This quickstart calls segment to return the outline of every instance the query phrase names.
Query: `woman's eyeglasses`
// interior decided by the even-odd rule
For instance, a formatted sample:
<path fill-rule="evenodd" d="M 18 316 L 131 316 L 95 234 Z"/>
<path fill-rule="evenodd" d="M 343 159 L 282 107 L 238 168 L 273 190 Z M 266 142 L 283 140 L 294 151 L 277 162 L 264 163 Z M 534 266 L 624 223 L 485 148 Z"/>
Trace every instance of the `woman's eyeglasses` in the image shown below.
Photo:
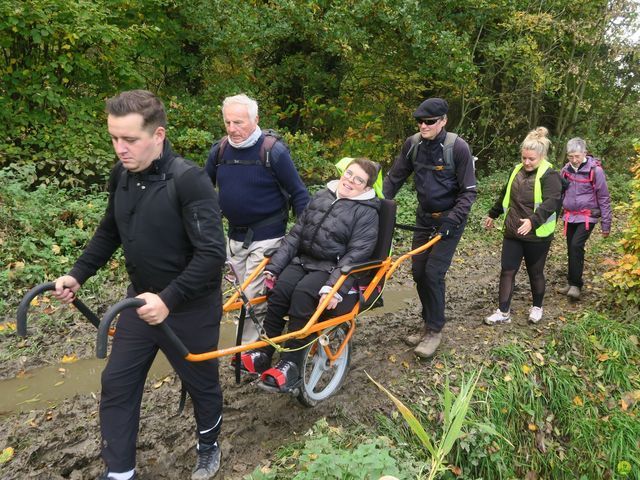
<path fill-rule="evenodd" d="M 343 175 L 346 178 L 351 181 L 355 184 L 359 186 L 365 185 L 367 181 L 358 176 L 354 175 L 352 171 L 350 170 L 346 170 Z"/>
<path fill-rule="evenodd" d="M 437 117 L 433 118 L 417 118 L 416 120 L 419 126 L 420 125 L 424 123 L 424 124 L 430 126 L 435 124 L 443 118 L 441 117 Z"/>

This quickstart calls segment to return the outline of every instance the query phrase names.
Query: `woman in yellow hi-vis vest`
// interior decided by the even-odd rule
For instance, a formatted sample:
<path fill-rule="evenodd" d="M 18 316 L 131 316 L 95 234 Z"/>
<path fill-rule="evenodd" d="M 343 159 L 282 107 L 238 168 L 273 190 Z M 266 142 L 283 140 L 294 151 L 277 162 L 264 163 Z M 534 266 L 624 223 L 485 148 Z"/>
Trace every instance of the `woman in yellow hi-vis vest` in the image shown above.
<path fill-rule="evenodd" d="M 523 258 L 528 271 L 532 295 L 532 306 L 529 310 L 529 322 L 536 323 L 541 320 L 543 312 L 543 301 L 545 290 L 544 266 L 556 226 L 557 214 L 561 205 L 562 182 L 559 173 L 553 169 L 546 156 L 550 145 L 547 128 L 539 127 L 530 132 L 521 145 L 521 163 L 516 166 L 496 203 L 491 209 L 484 221 L 485 228 L 493 227 L 495 219 L 503 213 L 505 214 L 498 300 L 498 309 L 492 314 L 485 318 L 485 323 L 491 325 L 511 322 L 510 306 L 515 284 L 515 277 Z"/>

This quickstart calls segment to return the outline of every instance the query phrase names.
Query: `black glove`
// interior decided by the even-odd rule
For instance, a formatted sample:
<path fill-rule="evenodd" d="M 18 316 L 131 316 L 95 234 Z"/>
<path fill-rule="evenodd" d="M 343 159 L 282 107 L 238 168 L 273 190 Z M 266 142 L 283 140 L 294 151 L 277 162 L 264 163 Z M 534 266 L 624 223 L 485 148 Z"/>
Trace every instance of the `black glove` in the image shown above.
<path fill-rule="evenodd" d="M 452 235 L 455 231 L 457 227 L 453 222 L 447 219 L 443 219 L 440 227 L 438 231 L 438 234 L 442 237 L 440 238 L 444 239 Z"/>

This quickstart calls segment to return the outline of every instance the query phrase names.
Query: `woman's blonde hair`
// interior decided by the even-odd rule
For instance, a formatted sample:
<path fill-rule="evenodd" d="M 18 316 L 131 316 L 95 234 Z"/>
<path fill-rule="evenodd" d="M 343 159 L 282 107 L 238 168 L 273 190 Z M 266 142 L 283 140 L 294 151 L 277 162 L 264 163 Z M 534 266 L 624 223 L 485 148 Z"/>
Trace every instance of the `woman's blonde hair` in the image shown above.
<path fill-rule="evenodd" d="M 538 127 L 528 133 L 521 145 L 521 150 L 532 150 L 536 152 L 544 158 L 548 157 L 548 151 L 551 143 L 547 136 L 548 136 L 548 129 L 544 127 Z"/>

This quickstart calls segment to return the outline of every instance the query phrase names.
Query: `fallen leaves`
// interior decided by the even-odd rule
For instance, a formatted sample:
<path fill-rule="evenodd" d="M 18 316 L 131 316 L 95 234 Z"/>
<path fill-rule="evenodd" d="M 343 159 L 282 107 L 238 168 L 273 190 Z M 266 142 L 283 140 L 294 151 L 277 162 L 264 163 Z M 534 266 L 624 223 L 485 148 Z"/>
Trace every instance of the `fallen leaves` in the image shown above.
<path fill-rule="evenodd" d="M 16 329 L 16 323 L 14 322 L 6 322 L 4 323 L 0 323 L 0 332 L 6 331 L 8 332 L 17 330 Z"/>
<path fill-rule="evenodd" d="M 545 360 L 541 353 L 537 352 L 534 352 L 533 355 L 533 359 L 534 363 L 540 366 L 544 366 L 545 364 Z"/>
<path fill-rule="evenodd" d="M 631 391 L 626 393 L 622 395 L 620 402 L 621 410 L 626 411 L 634 405 L 635 403 L 640 402 L 640 390 Z"/>
<path fill-rule="evenodd" d="M 76 354 L 73 354 L 69 355 L 64 355 L 60 363 L 67 364 L 73 363 L 79 360 Z"/>
<path fill-rule="evenodd" d="M 457 466 L 449 466 L 450 471 L 456 476 L 461 476 L 463 472 L 461 467 Z"/>
<path fill-rule="evenodd" d="M 14 449 L 11 447 L 6 447 L 0 454 L 0 465 L 4 464 L 11 460 L 13 458 L 14 454 Z"/>
<path fill-rule="evenodd" d="M 166 377 L 158 381 L 153 384 L 153 388 L 156 389 L 160 388 L 163 384 L 168 383 L 170 383 L 172 380 L 172 376 L 166 376 Z"/>
<path fill-rule="evenodd" d="M 575 396 L 573 399 L 573 404 L 580 407 L 584 405 L 584 403 L 581 397 L 579 396 Z"/>

